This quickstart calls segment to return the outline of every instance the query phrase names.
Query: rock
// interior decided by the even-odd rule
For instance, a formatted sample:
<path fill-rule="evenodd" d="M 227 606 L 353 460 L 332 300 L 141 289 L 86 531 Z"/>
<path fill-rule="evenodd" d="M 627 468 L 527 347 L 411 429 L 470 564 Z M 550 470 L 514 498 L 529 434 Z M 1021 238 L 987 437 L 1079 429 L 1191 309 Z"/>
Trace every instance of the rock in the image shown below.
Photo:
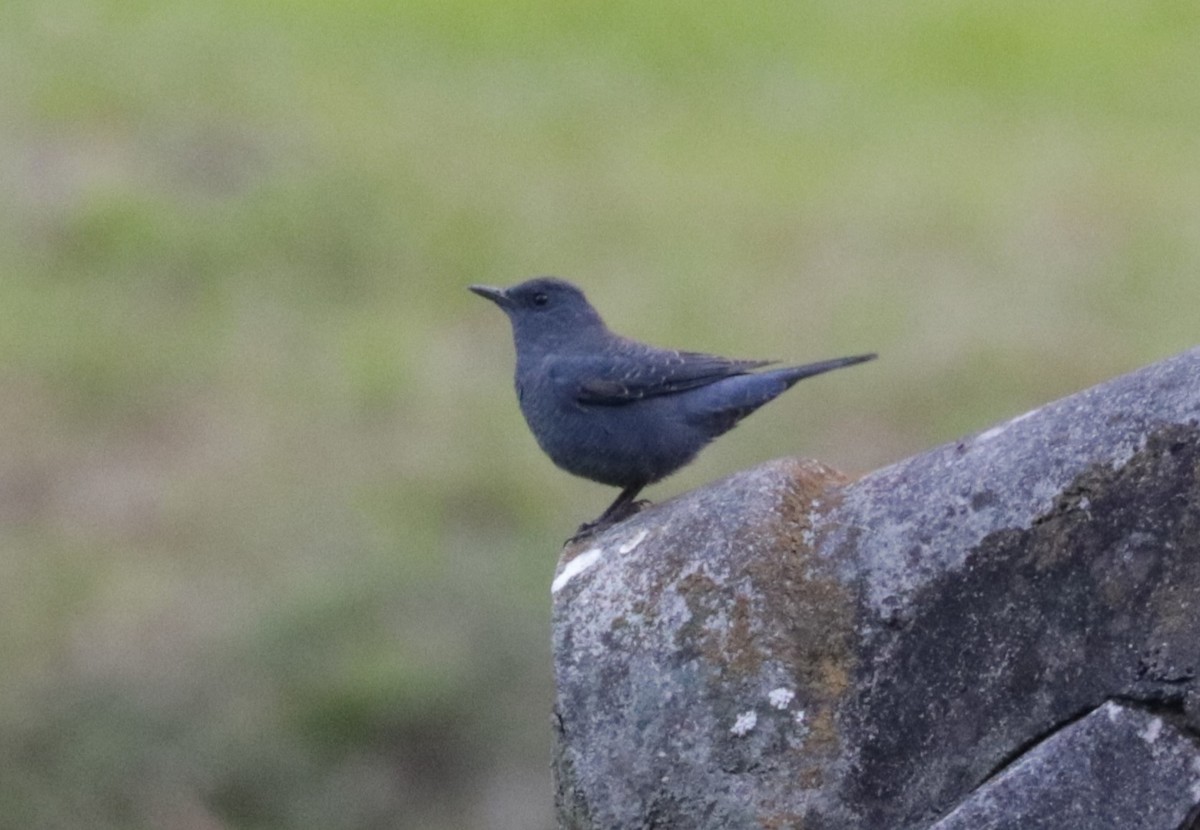
<path fill-rule="evenodd" d="M 1066 828 L 1120 827 L 1129 830 L 1164 828 L 1178 830 L 1190 809 L 1200 798 L 1200 747 L 1194 739 L 1162 717 L 1109 701 L 1080 720 L 1058 731 L 1021 756 L 1010 768 L 975 791 L 966 801 L 935 826 L 933 830 L 1062 830 Z"/>
<path fill-rule="evenodd" d="M 1053 802 L 1016 775 L 1042 746 L 1068 739 L 1066 726 L 1112 701 L 1135 702 L 1194 748 L 1200 724 L 1200 348 L 853 481 L 812 461 L 775 461 L 645 511 L 585 544 L 565 549 L 554 584 L 554 648 L 557 685 L 555 774 L 560 825 L 567 828 L 926 828 L 1004 781 L 1008 807 L 1028 803 L 1031 823 Z M 1132 766 L 1125 782 L 1075 777 L 1063 766 L 1063 780 L 1083 794 L 1102 790 L 1127 804 L 1149 792 L 1163 813 L 1200 803 L 1200 789 L 1181 779 L 1163 796 Z M 1093 747 L 1123 739 L 1116 732 L 1095 737 Z"/>

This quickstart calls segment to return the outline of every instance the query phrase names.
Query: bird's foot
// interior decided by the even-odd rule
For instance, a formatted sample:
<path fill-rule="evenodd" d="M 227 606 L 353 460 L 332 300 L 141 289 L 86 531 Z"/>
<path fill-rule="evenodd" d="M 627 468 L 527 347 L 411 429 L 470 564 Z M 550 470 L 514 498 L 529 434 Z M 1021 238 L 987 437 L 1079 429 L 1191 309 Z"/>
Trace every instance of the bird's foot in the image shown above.
<path fill-rule="evenodd" d="M 607 512 L 594 521 L 581 524 L 575 534 L 567 540 L 564 544 L 573 544 L 584 540 L 635 515 L 653 503 L 645 499 L 625 503 L 617 511 Z"/>
<path fill-rule="evenodd" d="M 564 545 L 569 545 L 581 542 L 589 538 L 602 529 L 601 523 L 598 521 L 584 523 L 580 525 L 576 532 L 572 536 L 565 540 Z"/>

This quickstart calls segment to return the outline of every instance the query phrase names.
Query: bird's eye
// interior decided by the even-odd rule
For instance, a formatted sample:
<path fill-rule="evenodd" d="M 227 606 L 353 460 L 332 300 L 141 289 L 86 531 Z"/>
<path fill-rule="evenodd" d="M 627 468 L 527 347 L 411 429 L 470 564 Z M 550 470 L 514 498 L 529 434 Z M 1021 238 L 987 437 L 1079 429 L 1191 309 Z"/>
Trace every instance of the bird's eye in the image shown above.
<path fill-rule="evenodd" d="M 537 293 L 532 296 L 532 304 L 538 307 L 543 307 L 547 305 L 549 301 L 548 295 L 544 293 Z"/>

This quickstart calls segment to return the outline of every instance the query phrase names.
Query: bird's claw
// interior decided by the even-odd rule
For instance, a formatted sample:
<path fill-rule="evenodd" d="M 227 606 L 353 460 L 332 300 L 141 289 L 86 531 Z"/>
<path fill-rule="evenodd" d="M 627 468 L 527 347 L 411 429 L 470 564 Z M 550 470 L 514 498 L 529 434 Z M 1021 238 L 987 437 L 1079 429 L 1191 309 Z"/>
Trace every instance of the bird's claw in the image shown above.
<path fill-rule="evenodd" d="M 601 529 L 599 521 L 581 524 L 575 533 L 564 542 L 564 545 L 569 545 L 581 542 L 592 536 Z"/>
<path fill-rule="evenodd" d="M 581 524 L 575 534 L 566 540 L 565 544 L 575 544 L 593 536 L 635 515 L 653 503 L 648 500 L 643 499 L 626 503 L 619 509 L 610 514 L 606 513 L 594 521 Z"/>

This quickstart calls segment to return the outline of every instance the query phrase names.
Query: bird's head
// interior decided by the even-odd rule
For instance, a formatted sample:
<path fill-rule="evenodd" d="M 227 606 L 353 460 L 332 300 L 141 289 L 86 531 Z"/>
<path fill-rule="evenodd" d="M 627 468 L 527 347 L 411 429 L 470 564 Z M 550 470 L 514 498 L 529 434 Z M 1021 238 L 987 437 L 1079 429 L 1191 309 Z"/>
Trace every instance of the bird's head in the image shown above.
<path fill-rule="evenodd" d="M 548 349 L 579 341 L 590 333 L 606 331 L 604 323 L 580 289 L 567 281 L 552 277 L 539 277 L 508 288 L 499 288 L 477 285 L 470 286 L 471 291 L 492 301 L 506 313 L 511 321 L 518 350 L 524 347 Z"/>

